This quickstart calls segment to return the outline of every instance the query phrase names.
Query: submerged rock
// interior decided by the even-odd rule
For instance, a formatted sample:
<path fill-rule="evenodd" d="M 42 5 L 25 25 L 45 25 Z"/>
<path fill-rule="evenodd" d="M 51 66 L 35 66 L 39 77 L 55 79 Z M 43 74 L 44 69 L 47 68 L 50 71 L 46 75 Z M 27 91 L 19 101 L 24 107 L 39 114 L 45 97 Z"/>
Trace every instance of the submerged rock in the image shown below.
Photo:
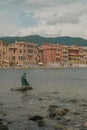
<path fill-rule="evenodd" d="M 56 110 L 59 106 L 54 105 L 50 105 L 48 109 L 49 112 L 55 112 Z"/>
<path fill-rule="evenodd" d="M 29 119 L 29 120 L 34 121 L 36 121 L 39 127 L 43 127 L 45 124 L 45 123 L 42 116 L 35 115 L 37 116 L 34 116 L 30 118 Z"/>
<path fill-rule="evenodd" d="M 59 107 L 55 105 L 50 105 L 48 109 L 49 113 L 49 117 L 52 118 L 56 117 L 56 109 Z"/>
<path fill-rule="evenodd" d="M 7 123 L 2 119 L 0 119 L 0 130 L 9 130 L 8 127 Z"/>
<path fill-rule="evenodd" d="M 1 125 L 0 123 L 0 130 L 9 130 L 7 125 L 2 125 L 4 124 Z"/>
<path fill-rule="evenodd" d="M 29 120 L 36 121 L 42 120 L 43 118 L 44 117 L 40 116 L 36 115 L 38 116 L 34 116 L 30 118 L 29 119 Z"/>
<path fill-rule="evenodd" d="M 64 109 L 57 110 L 56 115 L 57 116 L 63 116 L 67 114 L 68 111 L 69 113 L 69 109 L 67 108 L 62 108 Z"/>
<path fill-rule="evenodd" d="M 40 98 L 39 98 L 40 101 L 44 99 Z"/>
<path fill-rule="evenodd" d="M 57 117 L 55 118 L 60 119 L 59 117 L 61 117 L 67 114 L 70 110 L 67 108 L 59 108 L 59 106 L 49 106 L 48 110 L 49 112 L 49 117 L 52 118 Z"/>
<path fill-rule="evenodd" d="M 49 117 L 52 118 L 56 117 L 56 112 L 55 111 L 51 111 L 50 113 L 49 111 Z"/>

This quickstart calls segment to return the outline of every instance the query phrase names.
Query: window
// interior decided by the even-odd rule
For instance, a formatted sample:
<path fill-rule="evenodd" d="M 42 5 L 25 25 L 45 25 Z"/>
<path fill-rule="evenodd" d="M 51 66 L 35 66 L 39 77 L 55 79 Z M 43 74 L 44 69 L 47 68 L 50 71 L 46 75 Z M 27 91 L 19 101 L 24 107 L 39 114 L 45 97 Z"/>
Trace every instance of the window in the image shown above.
<path fill-rule="evenodd" d="M 15 53 L 15 49 L 13 49 L 13 53 Z"/>
<path fill-rule="evenodd" d="M 25 43 L 23 46 L 26 47 Z"/>
<path fill-rule="evenodd" d="M 22 49 L 20 49 L 20 53 L 22 53 Z"/>
<path fill-rule="evenodd" d="M 19 56 L 19 60 L 26 60 L 26 57 L 24 56 Z"/>
<path fill-rule="evenodd" d="M 14 57 L 13 55 L 12 60 L 15 60 L 15 56 Z"/>
<path fill-rule="evenodd" d="M 33 45 L 28 45 L 28 47 L 33 48 Z"/>
<path fill-rule="evenodd" d="M 29 50 L 28 48 L 28 53 L 33 53 L 33 50 Z"/>
<path fill-rule="evenodd" d="M 23 52 L 25 53 L 26 51 L 24 48 Z"/>

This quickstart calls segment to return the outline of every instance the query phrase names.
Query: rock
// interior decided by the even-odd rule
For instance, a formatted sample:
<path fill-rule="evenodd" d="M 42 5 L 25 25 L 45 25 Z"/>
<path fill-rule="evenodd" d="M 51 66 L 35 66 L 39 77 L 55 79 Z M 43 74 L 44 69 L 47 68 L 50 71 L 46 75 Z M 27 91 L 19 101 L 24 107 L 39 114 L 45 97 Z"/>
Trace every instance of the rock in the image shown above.
<path fill-rule="evenodd" d="M 68 111 L 69 113 L 69 109 L 65 108 L 59 110 L 57 110 L 56 115 L 57 116 L 63 116 L 67 114 Z"/>
<path fill-rule="evenodd" d="M 0 117 L 0 130 L 10 130 L 8 128 L 8 124 L 6 120 L 5 119 L 1 119 Z"/>
<path fill-rule="evenodd" d="M 43 120 L 43 118 L 44 117 L 40 116 L 36 115 L 38 116 L 34 116 L 30 118 L 29 119 L 29 120 L 36 121 Z"/>
<path fill-rule="evenodd" d="M 30 118 L 29 119 L 29 120 L 36 121 L 39 127 L 43 127 L 45 124 L 45 123 L 42 116 L 40 116 L 36 115 L 38 116 L 34 116 Z"/>
<path fill-rule="evenodd" d="M 19 86 L 21 87 L 11 88 L 11 91 L 23 91 L 30 90 L 34 89 L 30 86 Z"/>
<path fill-rule="evenodd" d="M 4 124 L 0 125 L 0 130 L 9 130 L 7 125 L 2 125 Z"/>
<path fill-rule="evenodd" d="M 1 119 L 0 120 L 0 130 L 9 130 L 8 127 L 7 123 L 3 121 L 5 120 Z"/>
<path fill-rule="evenodd" d="M 59 106 L 54 105 L 50 105 L 48 109 L 48 111 L 53 111 L 59 107 Z"/>
<path fill-rule="evenodd" d="M 49 112 L 49 117 L 52 118 L 57 117 L 55 118 L 61 120 L 61 118 L 58 118 L 67 114 L 68 111 L 69 113 L 69 109 L 67 108 L 59 108 L 59 106 L 51 106 L 53 105 L 49 106 L 48 110 Z"/>
<path fill-rule="evenodd" d="M 51 107 L 50 105 L 48 109 L 49 113 L 49 117 L 51 118 L 54 118 L 56 115 L 56 110 L 58 106 L 51 105 Z"/>
<path fill-rule="evenodd" d="M 39 98 L 40 102 L 42 99 L 43 98 Z"/>
<path fill-rule="evenodd" d="M 54 118 L 56 116 L 56 112 L 54 111 L 50 111 L 49 116 L 50 118 Z"/>
<path fill-rule="evenodd" d="M 60 107 L 56 105 L 49 105 L 49 106 L 48 110 Z"/>

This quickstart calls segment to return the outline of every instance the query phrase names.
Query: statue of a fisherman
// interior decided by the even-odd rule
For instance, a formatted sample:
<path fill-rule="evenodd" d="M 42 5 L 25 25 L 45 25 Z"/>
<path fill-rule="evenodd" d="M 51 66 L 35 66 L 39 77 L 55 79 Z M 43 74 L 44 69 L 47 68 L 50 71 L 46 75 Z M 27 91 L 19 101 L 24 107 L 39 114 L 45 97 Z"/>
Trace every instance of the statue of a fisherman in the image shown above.
<path fill-rule="evenodd" d="M 21 78 L 22 86 L 30 86 L 30 85 L 26 78 L 26 74 L 25 72 Z"/>

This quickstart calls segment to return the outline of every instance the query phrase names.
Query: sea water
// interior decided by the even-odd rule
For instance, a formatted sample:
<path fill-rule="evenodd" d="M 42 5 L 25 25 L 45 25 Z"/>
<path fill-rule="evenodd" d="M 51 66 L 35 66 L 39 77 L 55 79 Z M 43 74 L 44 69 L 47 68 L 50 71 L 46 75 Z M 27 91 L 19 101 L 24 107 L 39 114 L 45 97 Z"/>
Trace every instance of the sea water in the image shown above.
<path fill-rule="evenodd" d="M 9 130 L 54 130 L 56 125 L 62 125 L 62 124 L 71 128 L 74 130 L 83 130 L 82 125 L 86 122 L 87 112 L 87 70 L 86 68 L 82 69 L 35 69 L 26 68 L 28 69 L 23 69 L 19 68 L 21 69 L 0 69 L 0 113 L 1 118 L 4 118 L 8 123 Z M 48 110 L 50 105 L 56 105 L 62 108 L 67 108 L 73 111 L 79 112 L 81 114 L 77 115 L 72 114 L 67 117 L 68 119 L 69 117 L 70 121 L 65 123 L 65 125 L 63 121 L 65 117 L 59 121 L 55 119 L 50 119 Z M 27 79 L 33 88 L 33 90 L 31 90 L 24 92 L 18 92 L 12 91 L 9 89 L 21 86 L 21 77 L 24 72 L 26 72 Z M 38 126 L 37 122 L 30 121 L 29 118 L 35 116 L 35 115 L 39 115 L 43 117 L 45 121 L 45 125 L 42 127 Z M 3 116 L 2 111 L 7 115 Z"/>

